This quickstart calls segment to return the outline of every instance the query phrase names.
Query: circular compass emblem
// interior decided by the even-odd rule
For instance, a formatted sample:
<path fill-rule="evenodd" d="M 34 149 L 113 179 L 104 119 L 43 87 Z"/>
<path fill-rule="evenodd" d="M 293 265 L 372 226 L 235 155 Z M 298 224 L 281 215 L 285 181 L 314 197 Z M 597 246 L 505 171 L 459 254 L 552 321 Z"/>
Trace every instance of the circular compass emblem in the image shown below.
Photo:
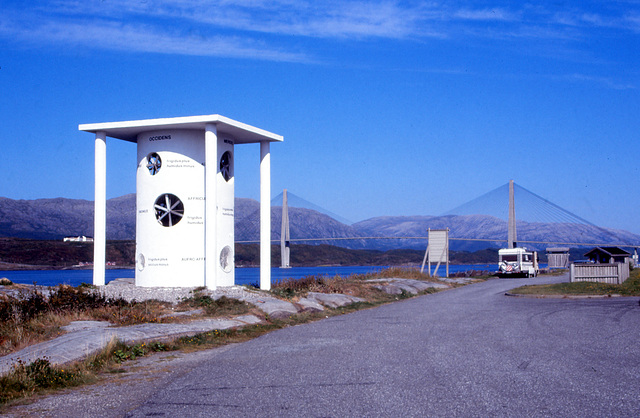
<path fill-rule="evenodd" d="M 137 258 L 137 267 L 139 271 L 143 271 L 146 265 L 146 261 L 144 255 L 141 253 L 140 253 Z"/>
<path fill-rule="evenodd" d="M 228 182 L 232 176 L 231 161 L 232 157 L 231 156 L 231 152 L 227 151 L 222 155 L 220 162 L 220 171 L 224 179 Z"/>
<path fill-rule="evenodd" d="M 160 157 L 157 153 L 153 152 L 155 153 L 150 153 L 147 157 L 148 162 L 146 167 L 148 168 L 150 175 L 154 175 L 158 173 L 162 165 L 162 162 Z"/>
<path fill-rule="evenodd" d="M 223 271 L 227 273 L 229 273 L 231 270 L 233 264 L 231 247 L 227 245 L 222 250 L 220 254 L 220 265 Z"/>
<path fill-rule="evenodd" d="M 156 217 L 160 224 L 166 227 L 170 227 L 176 225 L 182 218 L 184 214 L 184 206 L 178 197 L 172 194 L 162 194 L 156 200 L 154 206 Z"/>

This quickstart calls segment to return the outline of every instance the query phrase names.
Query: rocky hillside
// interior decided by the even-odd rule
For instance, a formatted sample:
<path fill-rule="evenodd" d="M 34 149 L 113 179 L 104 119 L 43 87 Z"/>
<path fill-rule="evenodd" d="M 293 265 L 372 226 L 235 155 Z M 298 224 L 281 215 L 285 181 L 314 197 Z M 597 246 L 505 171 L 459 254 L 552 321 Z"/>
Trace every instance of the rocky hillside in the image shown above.
<path fill-rule="evenodd" d="M 0 237 L 10 237 L 49 240 L 57 240 L 69 236 L 93 236 L 93 202 L 85 200 L 61 199 L 14 200 L 0 197 Z M 325 215 L 310 209 L 289 208 L 291 238 L 344 237 L 356 237 L 360 236 L 358 231 Z M 135 240 L 135 194 L 130 194 L 107 201 L 107 240 Z M 235 232 L 237 241 L 259 241 L 259 202 L 252 199 L 235 198 Z M 282 207 L 272 207 L 272 239 L 280 239 L 282 211 Z M 355 244 L 361 248 L 365 246 L 365 241 L 360 241 Z M 312 243 L 331 243 L 328 241 L 316 241 Z"/>
<path fill-rule="evenodd" d="M 451 249 L 472 251 L 483 248 L 505 246 L 505 241 L 483 241 L 479 242 L 454 240 L 453 238 L 471 238 L 487 240 L 506 240 L 507 234 L 507 222 L 491 216 L 483 215 L 468 215 L 462 216 L 449 215 L 440 217 L 424 216 L 398 217 L 377 217 L 351 225 L 361 232 L 370 236 L 426 237 L 428 229 L 442 229 L 449 228 L 449 235 L 451 239 Z M 626 244 L 640 244 L 640 237 L 627 231 L 617 230 L 585 225 L 554 223 L 530 223 L 522 221 L 517 221 L 517 235 L 519 241 L 550 242 Z M 424 246 L 424 241 L 410 240 L 398 240 L 403 248 L 411 248 Z M 524 243 L 525 247 L 542 250 L 549 246 L 548 244 Z M 393 248 L 394 243 L 379 241 L 375 246 L 380 249 Z"/>
<path fill-rule="evenodd" d="M 425 249 L 425 239 L 383 239 L 365 240 L 361 237 L 426 237 L 428 229 L 450 229 L 450 238 L 472 238 L 490 240 L 505 240 L 507 235 L 507 223 L 497 218 L 483 215 L 449 216 L 390 216 L 373 218 L 349 226 L 315 210 L 289 207 L 290 235 L 292 239 L 323 238 L 350 238 L 338 241 L 306 241 L 298 243 L 311 244 L 329 244 L 355 249 L 370 249 L 385 250 L 401 248 Z M 93 201 L 62 199 L 14 200 L 0 197 L 0 237 L 10 237 L 59 240 L 66 236 L 93 236 Z M 519 241 L 548 241 L 581 243 L 640 244 L 640 236 L 624 231 L 601 228 L 586 225 L 530 223 L 519 221 L 517 225 Z M 107 201 L 107 239 L 112 240 L 135 240 L 135 195 L 131 194 Z M 252 199 L 235 198 L 235 228 L 236 242 L 259 241 L 259 202 Z M 463 241 L 451 240 L 451 250 L 474 251 L 484 248 L 505 246 L 503 241 Z M 272 207 L 272 239 L 279 239 L 281 228 L 281 207 Z M 545 249 L 547 244 L 523 244 L 530 248 Z"/>
<path fill-rule="evenodd" d="M 28 200 L 14 200 L 0 197 L 0 236 L 49 240 L 61 239 L 66 236 L 93 236 L 93 201 L 68 199 L 63 198 Z M 135 239 L 135 195 L 131 194 L 108 200 L 107 205 L 107 239 L 118 240 Z"/>

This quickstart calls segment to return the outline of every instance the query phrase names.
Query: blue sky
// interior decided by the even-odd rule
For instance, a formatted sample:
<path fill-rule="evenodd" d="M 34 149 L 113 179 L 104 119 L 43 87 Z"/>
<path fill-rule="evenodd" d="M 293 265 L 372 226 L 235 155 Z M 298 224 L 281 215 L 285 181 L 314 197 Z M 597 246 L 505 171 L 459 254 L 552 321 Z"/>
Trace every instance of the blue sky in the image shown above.
<path fill-rule="evenodd" d="M 0 196 L 18 199 L 57 197 L 93 199 L 93 135 L 77 131 L 78 124 L 217 113 L 285 136 L 284 143 L 272 145 L 272 190 L 275 197 L 284 188 L 352 221 L 383 215 L 439 215 L 511 180 L 597 225 L 640 232 L 640 175 L 638 167 L 640 124 L 640 1 L 541 1 L 529 3 L 498 1 L 324 1 L 71 0 L 22 2 L 3 0 L 0 15 Z M 108 198 L 135 192 L 136 145 L 108 139 Z M 259 198 L 258 146 L 236 146 L 236 196 Z"/>

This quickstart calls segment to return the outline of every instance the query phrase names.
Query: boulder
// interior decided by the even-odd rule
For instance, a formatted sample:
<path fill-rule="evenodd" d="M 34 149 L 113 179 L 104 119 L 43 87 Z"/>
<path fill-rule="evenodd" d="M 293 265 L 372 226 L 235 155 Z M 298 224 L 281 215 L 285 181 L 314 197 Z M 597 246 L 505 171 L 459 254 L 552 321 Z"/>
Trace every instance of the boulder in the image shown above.
<path fill-rule="evenodd" d="M 390 278 L 383 279 L 377 279 L 367 280 L 370 282 L 382 283 L 379 285 L 375 285 L 374 287 L 388 294 L 401 294 L 403 290 L 408 293 L 417 294 L 431 288 L 444 289 L 449 287 L 448 284 L 423 281 L 412 279 Z"/>
<path fill-rule="evenodd" d="M 308 292 L 307 298 L 314 300 L 319 303 L 323 305 L 331 308 L 335 308 L 348 305 L 353 303 L 360 302 L 364 302 L 364 299 L 352 296 L 341 294 L 329 294 L 314 292 Z"/>
<path fill-rule="evenodd" d="M 304 312 L 319 312 L 324 310 L 324 307 L 314 299 L 306 298 L 301 298 L 297 303 L 301 308 L 303 313 Z"/>
<path fill-rule="evenodd" d="M 274 298 L 262 298 L 255 300 L 248 300 L 248 302 L 253 304 L 259 309 L 270 317 L 277 319 L 282 319 L 298 313 L 298 309 L 291 303 L 286 301 Z"/>

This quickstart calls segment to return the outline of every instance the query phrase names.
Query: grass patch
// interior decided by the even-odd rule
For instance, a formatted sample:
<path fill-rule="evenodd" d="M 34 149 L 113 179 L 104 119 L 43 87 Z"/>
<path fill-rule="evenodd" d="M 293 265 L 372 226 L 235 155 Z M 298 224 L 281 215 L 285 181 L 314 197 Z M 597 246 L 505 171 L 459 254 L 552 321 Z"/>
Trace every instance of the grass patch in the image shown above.
<path fill-rule="evenodd" d="M 203 309 L 204 313 L 209 316 L 234 316 L 243 315 L 249 313 L 251 309 L 251 307 L 248 303 L 235 299 L 224 296 L 215 299 L 208 295 L 204 294 L 205 288 L 196 288 L 193 292 L 193 296 L 184 300 L 178 305 L 179 309 L 192 308 L 199 308 Z"/>
<path fill-rule="evenodd" d="M 351 278 L 355 280 L 364 280 L 384 278 L 397 278 L 421 280 L 432 281 L 437 280 L 426 273 L 420 272 L 420 270 L 416 268 L 390 267 L 377 272 L 373 272 L 364 274 L 356 274 L 349 276 Z"/>
<path fill-rule="evenodd" d="M 18 297 L 4 295 L 0 296 L 0 355 L 5 355 L 31 345 L 54 338 L 62 333 L 61 327 L 77 320 L 99 320 L 108 321 L 116 325 L 127 325 L 168 321 L 172 319 L 159 319 L 162 315 L 170 310 L 171 304 L 157 301 L 129 302 L 123 299 L 106 298 L 87 286 L 71 287 L 64 284 L 50 289 L 48 296 L 37 287 L 22 290 Z"/>
<path fill-rule="evenodd" d="M 78 385 L 84 382 L 83 374 L 79 371 L 77 367 L 65 368 L 56 367 L 52 365 L 46 357 L 27 364 L 21 361 L 14 365 L 12 371 L 8 374 L 0 377 L 0 405 L 4 404 L 12 400 L 30 396 L 36 392 L 50 389 L 54 389 Z"/>
<path fill-rule="evenodd" d="M 165 351 L 174 349 L 174 346 L 158 342 L 130 345 L 113 340 L 104 349 L 81 362 L 60 366 L 52 365 L 48 358 L 39 358 L 28 364 L 20 360 L 15 364 L 9 373 L 0 377 L 0 407 L 18 399 L 27 398 L 37 393 L 47 392 L 58 389 L 78 386 L 95 381 L 98 377 L 98 373 L 102 372 L 115 373 L 123 370 L 117 366 L 124 362 L 144 356 L 151 352 Z"/>
<path fill-rule="evenodd" d="M 392 267 L 376 272 L 361 274 L 354 274 L 344 277 L 338 275 L 331 277 L 318 275 L 312 276 L 308 276 L 298 279 L 289 278 L 280 280 L 273 285 L 271 292 L 277 296 L 288 299 L 293 299 L 304 295 L 309 292 L 330 293 L 341 293 L 368 299 L 377 299 L 381 296 L 379 290 L 373 288 L 374 284 L 366 283 L 367 280 L 385 278 L 399 278 L 432 281 L 436 280 L 426 273 L 421 273 L 417 268 L 404 268 Z"/>
<path fill-rule="evenodd" d="M 289 299 L 310 292 L 333 293 L 342 293 L 346 279 L 339 276 L 330 277 L 318 275 L 308 276 L 298 279 L 288 278 L 277 281 L 272 287 L 271 292 L 277 296 Z"/>
<path fill-rule="evenodd" d="M 284 327 L 284 321 L 271 321 L 261 324 L 248 325 L 241 328 L 236 328 L 220 330 L 214 330 L 197 334 L 192 336 L 188 336 L 182 337 L 174 341 L 175 346 L 181 349 L 188 351 L 195 349 L 203 349 L 216 347 L 233 343 L 238 343 L 250 340 L 267 333 Z"/>
<path fill-rule="evenodd" d="M 640 269 L 635 269 L 631 271 L 630 276 L 625 282 L 619 285 L 594 282 L 585 282 L 561 283 L 542 285 L 529 285 L 520 287 L 509 291 L 510 293 L 526 295 L 610 295 L 617 294 L 625 296 L 640 296 Z"/>

